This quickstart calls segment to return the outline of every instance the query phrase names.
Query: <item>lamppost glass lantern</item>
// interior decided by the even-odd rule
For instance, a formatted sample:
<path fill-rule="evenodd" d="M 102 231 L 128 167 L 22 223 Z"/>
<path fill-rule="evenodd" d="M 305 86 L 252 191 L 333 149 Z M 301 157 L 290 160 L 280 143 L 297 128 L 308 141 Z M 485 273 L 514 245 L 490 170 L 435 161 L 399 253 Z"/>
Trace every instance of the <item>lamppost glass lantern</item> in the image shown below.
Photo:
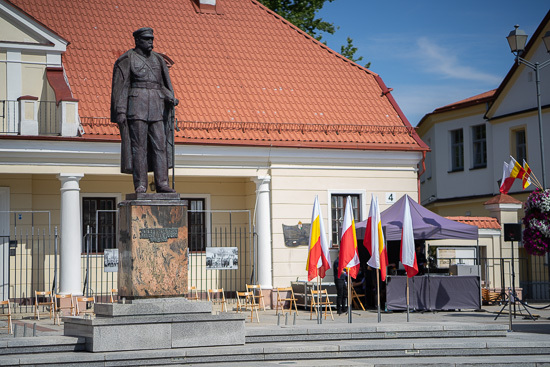
<path fill-rule="evenodd" d="M 519 25 L 515 25 L 515 29 L 511 31 L 507 37 L 508 42 L 512 53 L 519 55 L 525 48 L 528 36 L 523 30 L 519 29 Z"/>

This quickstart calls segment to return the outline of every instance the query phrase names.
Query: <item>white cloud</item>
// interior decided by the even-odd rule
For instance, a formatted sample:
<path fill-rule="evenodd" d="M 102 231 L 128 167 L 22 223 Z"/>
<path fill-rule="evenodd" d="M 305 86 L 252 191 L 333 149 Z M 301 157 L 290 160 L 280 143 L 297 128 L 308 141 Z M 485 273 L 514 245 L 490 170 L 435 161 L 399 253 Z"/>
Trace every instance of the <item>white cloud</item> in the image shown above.
<path fill-rule="evenodd" d="M 498 76 L 478 71 L 471 66 L 463 65 L 454 52 L 438 45 L 426 37 L 417 38 L 418 51 L 418 55 L 426 71 L 438 74 L 446 78 L 450 78 L 454 79 L 481 82 L 492 84 L 497 84 L 502 80 Z"/>

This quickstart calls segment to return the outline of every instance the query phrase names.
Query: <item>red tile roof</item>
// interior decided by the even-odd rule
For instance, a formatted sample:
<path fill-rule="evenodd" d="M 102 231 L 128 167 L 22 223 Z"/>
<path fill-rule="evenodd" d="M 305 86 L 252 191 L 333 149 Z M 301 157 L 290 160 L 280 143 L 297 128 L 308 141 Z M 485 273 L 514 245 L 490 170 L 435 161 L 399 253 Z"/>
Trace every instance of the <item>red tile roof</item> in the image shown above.
<path fill-rule="evenodd" d="M 505 194 L 498 194 L 484 203 L 484 205 L 497 204 L 522 204 L 522 202 L 509 195 Z"/>
<path fill-rule="evenodd" d="M 197 13 L 192 0 L 165 0 L 152 2 L 144 0 L 8 0 L 70 42 L 63 57 L 63 63 L 74 98 L 79 99 L 79 111 L 87 137 L 116 138 L 118 134 L 117 126 L 108 122 L 112 68 L 117 57 L 134 46 L 132 32 L 141 26 L 151 26 L 155 32 L 155 50 L 169 56 L 175 62 L 170 72 L 176 95 L 181 102 L 175 111 L 181 128 L 177 140 L 199 143 L 297 146 L 360 149 L 420 150 L 428 149 L 406 119 L 378 75 L 348 60 L 307 35 L 254 0 L 219 0 L 223 14 Z"/>
<path fill-rule="evenodd" d="M 481 103 L 485 103 L 491 101 L 497 89 L 494 89 L 489 91 L 479 94 L 451 104 L 444 106 L 438 108 L 433 111 L 436 112 L 441 112 L 449 110 L 461 108 Z"/>
<path fill-rule="evenodd" d="M 461 216 L 456 217 L 447 217 L 447 219 L 453 220 L 459 222 L 467 224 L 474 225 L 481 229 L 496 229 L 500 230 L 501 228 L 500 224 L 496 218 L 490 217 L 477 217 Z"/>

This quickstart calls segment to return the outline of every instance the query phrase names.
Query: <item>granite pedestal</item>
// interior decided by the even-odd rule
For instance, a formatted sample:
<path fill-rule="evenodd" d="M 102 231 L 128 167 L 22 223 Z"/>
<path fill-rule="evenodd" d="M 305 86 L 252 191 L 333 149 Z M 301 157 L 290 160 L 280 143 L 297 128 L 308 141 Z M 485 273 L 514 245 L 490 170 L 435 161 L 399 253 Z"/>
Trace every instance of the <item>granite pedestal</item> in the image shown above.
<path fill-rule="evenodd" d="M 119 256 L 118 289 L 119 296 L 129 299 L 152 297 L 182 296 L 188 292 L 187 276 L 188 272 L 187 201 L 181 200 L 178 193 L 173 194 L 129 194 L 119 206 Z"/>
<path fill-rule="evenodd" d="M 137 350 L 151 350 L 196 347 L 241 345 L 245 344 L 245 314 L 222 313 L 218 315 L 212 315 L 212 302 L 190 301 L 184 298 L 155 298 L 153 299 L 135 299 L 125 304 L 95 304 L 95 310 L 96 318 L 64 317 L 64 335 L 71 336 L 86 337 L 86 351 L 99 352 Z"/>

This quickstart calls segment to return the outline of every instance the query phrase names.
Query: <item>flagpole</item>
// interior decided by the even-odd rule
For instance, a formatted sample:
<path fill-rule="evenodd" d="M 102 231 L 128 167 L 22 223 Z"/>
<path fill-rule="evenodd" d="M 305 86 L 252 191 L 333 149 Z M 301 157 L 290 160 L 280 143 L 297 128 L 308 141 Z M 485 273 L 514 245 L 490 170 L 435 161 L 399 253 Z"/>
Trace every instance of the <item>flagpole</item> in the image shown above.
<path fill-rule="evenodd" d="M 352 302 L 351 295 L 351 282 L 350 271 L 348 267 L 347 269 L 347 289 L 348 295 L 347 300 L 348 306 L 347 304 L 348 312 L 348 323 L 352 323 L 352 319 L 351 300 Z"/>
<path fill-rule="evenodd" d="M 406 294 L 407 312 L 407 322 L 409 322 L 409 278 L 407 274 L 406 281 Z"/>
<path fill-rule="evenodd" d="M 318 324 L 322 324 L 322 317 L 321 313 L 322 309 L 320 306 L 321 296 L 320 289 L 321 291 L 320 284 L 320 277 L 318 274 L 317 279 L 317 297 L 318 295 L 317 302 L 317 322 Z"/>
<path fill-rule="evenodd" d="M 379 273 L 380 269 L 377 269 L 376 273 L 377 275 L 377 288 L 378 306 L 378 311 L 377 309 L 378 317 L 378 323 L 382 322 L 381 321 L 380 301 L 380 288 L 379 277 Z"/>

